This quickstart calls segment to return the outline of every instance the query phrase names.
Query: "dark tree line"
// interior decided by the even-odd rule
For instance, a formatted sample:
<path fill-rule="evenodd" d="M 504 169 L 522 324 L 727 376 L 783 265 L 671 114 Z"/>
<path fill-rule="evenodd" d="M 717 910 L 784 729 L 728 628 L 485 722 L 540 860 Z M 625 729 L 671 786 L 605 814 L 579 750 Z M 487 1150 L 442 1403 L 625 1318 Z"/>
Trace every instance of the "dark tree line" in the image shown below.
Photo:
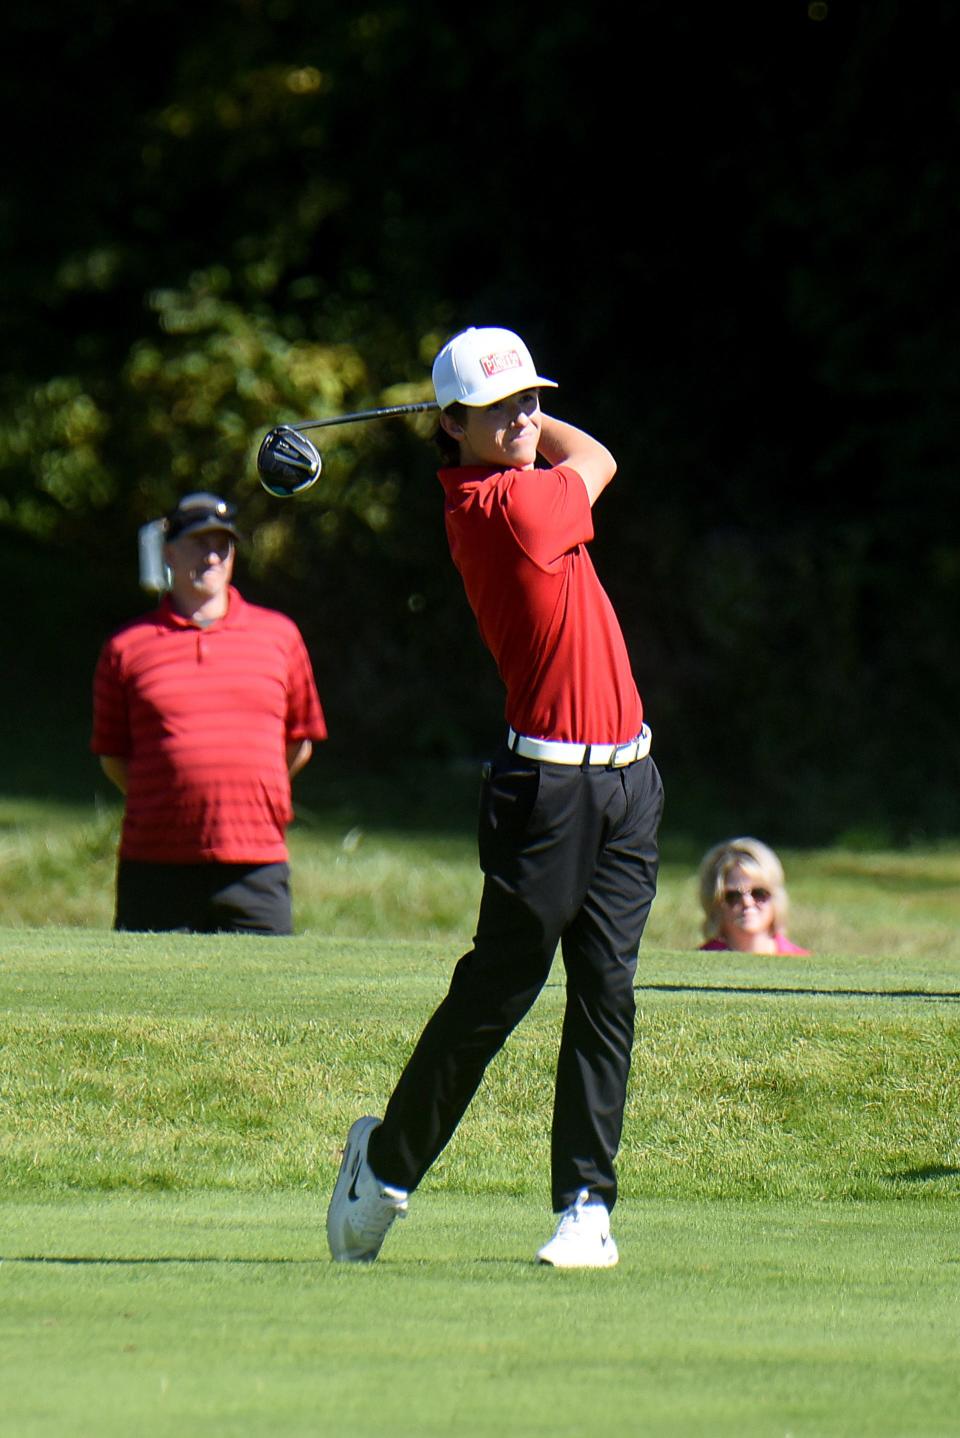
<path fill-rule="evenodd" d="M 623 618 L 679 822 L 761 828 L 774 839 L 813 840 L 861 830 L 898 838 L 960 829 L 956 621 L 960 565 L 954 504 L 958 355 L 953 287 L 960 87 L 954 74 L 960 24 L 950 4 L 830 3 L 689 7 L 648 0 L 617 16 L 563 3 L 520 10 L 497 1 L 464 19 L 433 3 L 347 7 L 316 0 L 216 0 L 208 6 L 93 0 L 80 27 L 48 3 L 15 2 L 6 19 L 12 62 L 3 99 L 8 175 L 0 201 L 4 294 L 0 383 L 0 547 L 22 557 L 4 571 L 20 591 L 42 572 L 47 634 L 84 705 L 83 669 L 105 630 L 143 603 L 133 578 L 135 528 L 188 488 L 216 488 L 240 500 L 252 538 L 244 559 L 250 592 L 290 609 L 308 634 L 342 760 L 388 733 L 393 754 L 445 758 L 482 751 L 501 720 L 500 687 L 474 633 L 444 546 L 427 422 L 339 430 L 325 449 L 325 476 L 308 500 L 278 507 L 256 487 L 252 458 L 262 431 L 279 420 L 423 396 L 434 347 L 462 323 L 503 323 L 524 331 L 545 371 L 561 380 L 556 411 L 599 434 L 619 456 L 620 476 L 598 513 L 597 563 Z M 29 646 L 19 637 L 10 656 L 30 678 Z"/>

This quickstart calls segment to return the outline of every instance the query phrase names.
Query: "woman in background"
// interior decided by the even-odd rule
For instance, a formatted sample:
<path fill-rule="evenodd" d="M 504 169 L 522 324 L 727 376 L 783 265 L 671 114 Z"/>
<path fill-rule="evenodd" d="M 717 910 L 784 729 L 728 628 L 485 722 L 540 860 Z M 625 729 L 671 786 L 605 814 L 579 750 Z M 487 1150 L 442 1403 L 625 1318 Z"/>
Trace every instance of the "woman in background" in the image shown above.
<path fill-rule="evenodd" d="M 766 845 L 753 837 L 739 837 L 716 845 L 703 857 L 699 873 L 700 897 L 704 913 L 702 950 L 768 954 L 806 955 L 810 952 L 792 943 L 786 936 L 787 899 L 783 868 L 776 854 Z"/>

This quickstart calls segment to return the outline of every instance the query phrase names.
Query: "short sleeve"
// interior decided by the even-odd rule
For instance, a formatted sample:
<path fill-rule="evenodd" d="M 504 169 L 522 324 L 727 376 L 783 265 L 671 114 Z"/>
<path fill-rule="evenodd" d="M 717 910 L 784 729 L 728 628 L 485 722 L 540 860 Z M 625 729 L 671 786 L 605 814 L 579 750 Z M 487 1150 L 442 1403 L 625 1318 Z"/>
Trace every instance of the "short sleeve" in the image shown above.
<path fill-rule="evenodd" d="M 592 540 L 594 534 L 592 514 L 587 488 L 578 472 L 565 466 L 555 468 L 512 471 L 505 479 L 503 502 L 504 514 L 518 542 L 530 558 L 542 568 L 551 569 L 571 550 Z"/>
<path fill-rule="evenodd" d="M 294 626 L 293 638 L 291 643 L 288 664 L 288 699 L 286 728 L 287 740 L 291 742 L 303 739 L 320 740 L 327 738 L 327 728 L 308 652 L 299 630 Z"/>
<path fill-rule="evenodd" d="M 93 726 L 91 749 L 97 755 L 129 759 L 131 751 L 129 716 L 126 692 L 120 671 L 120 659 L 112 643 L 108 641 L 101 651 L 95 671 L 93 685 Z"/>

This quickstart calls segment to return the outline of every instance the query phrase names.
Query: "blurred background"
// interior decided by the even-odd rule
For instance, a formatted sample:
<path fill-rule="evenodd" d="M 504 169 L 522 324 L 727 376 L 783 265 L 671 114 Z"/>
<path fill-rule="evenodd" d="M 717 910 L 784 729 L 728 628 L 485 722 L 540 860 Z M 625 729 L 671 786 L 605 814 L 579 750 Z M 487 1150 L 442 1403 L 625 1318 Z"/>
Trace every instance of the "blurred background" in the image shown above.
<path fill-rule="evenodd" d="M 428 397 L 431 356 L 449 333 L 470 323 L 506 325 L 524 334 L 542 371 L 560 381 L 552 411 L 596 433 L 618 456 L 620 476 L 598 509 L 594 560 L 623 622 L 669 795 L 664 834 L 699 841 L 750 830 L 787 845 L 928 843 L 960 834 L 957 461 L 958 335 L 953 271 L 957 226 L 960 17 L 954 4 L 786 0 L 760 5 L 694 7 L 644 0 L 623 11 L 491 2 L 461 16 L 435 1 L 345 5 L 323 0 L 93 0 L 73 19 L 49 0 L 12 0 L 5 14 L 8 62 L 0 106 L 7 145 L 0 208 L 0 573 L 5 613 L 0 793 L 84 799 L 105 788 L 88 748 L 91 671 L 105 635 L 152 602 L 137 586 L 136 530 L 190 489 L 214 489 L 239 503 L 247 535 L 237 573 L 246 596 L 287 610 L 307 637 L 332 735 L 298 784 L 306 812 L 350 795 L 414 820 L 422 808 L 469 828 L 477 759 L 500 735 L 503 696 L 447 555 L 429 417 L 322 432 L 325 473 L 310 494 L 284 505 L 260 491 L 253 462 L 262 433 L 276 423 Z"/>

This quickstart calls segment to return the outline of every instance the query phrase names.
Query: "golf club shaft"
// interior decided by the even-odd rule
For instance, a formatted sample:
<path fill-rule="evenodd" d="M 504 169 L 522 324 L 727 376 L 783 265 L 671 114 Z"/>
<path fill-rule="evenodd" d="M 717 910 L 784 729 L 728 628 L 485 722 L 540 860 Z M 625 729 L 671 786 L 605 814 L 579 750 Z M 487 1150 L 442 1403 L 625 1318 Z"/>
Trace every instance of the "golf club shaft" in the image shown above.
<path fill-rule="evenodd" d="M 299 431 L 312 428 L 323 427 L 382 418 L 406 414 L 436 410 L 440 407 L 433 400 L 424 402 L 405 404 L 363 411 L 322 419 L 303 421 L 288 427 Z"/>

